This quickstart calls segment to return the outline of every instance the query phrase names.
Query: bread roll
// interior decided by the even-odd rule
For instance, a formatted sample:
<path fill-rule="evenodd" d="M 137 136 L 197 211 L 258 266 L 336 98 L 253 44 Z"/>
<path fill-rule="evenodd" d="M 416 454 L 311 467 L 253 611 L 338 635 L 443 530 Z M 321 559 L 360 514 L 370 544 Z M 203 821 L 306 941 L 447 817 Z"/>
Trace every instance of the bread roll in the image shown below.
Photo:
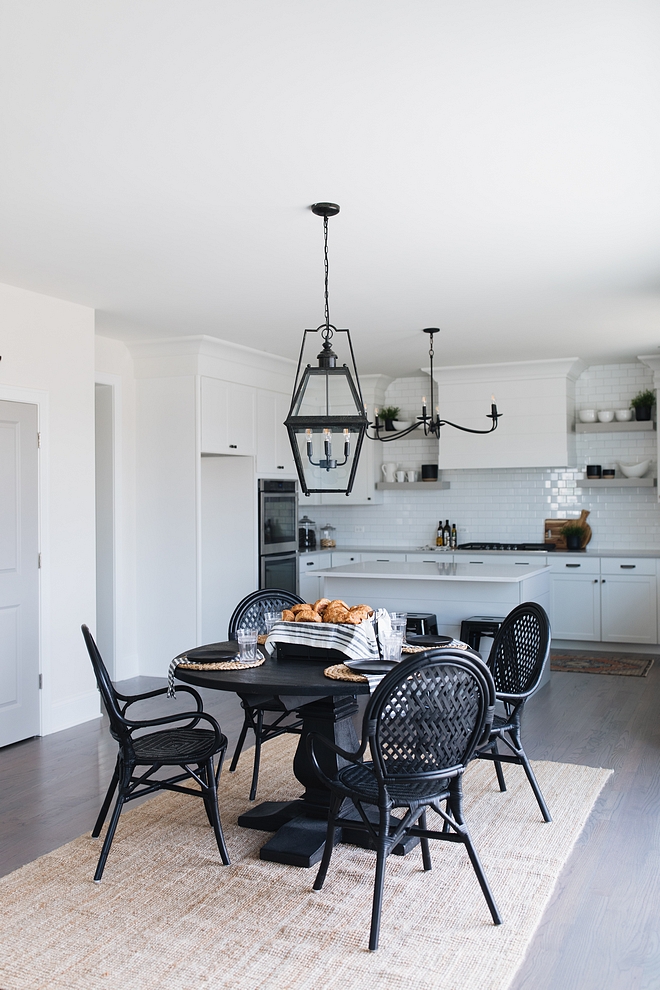
<path fill-rule="evenodd" d="M 299 611 L 295 616 L 295 622 L 323 622 L 319 614 L 315 612 L 311 608 L 308 610 Z"/>
<path fill-rule="evenodd" d="M 293 612 L 289 609 L 282 610 L 282 620 L 290 622 L 295 621 L 295 616 Z"/>
<path fill-rule="evenodd" d="M 330 600 L 326 598 L 320 598 L 315 602 L 312 609 L 318 613 L 323 613 L 326 606 L 330 604 Z"/>

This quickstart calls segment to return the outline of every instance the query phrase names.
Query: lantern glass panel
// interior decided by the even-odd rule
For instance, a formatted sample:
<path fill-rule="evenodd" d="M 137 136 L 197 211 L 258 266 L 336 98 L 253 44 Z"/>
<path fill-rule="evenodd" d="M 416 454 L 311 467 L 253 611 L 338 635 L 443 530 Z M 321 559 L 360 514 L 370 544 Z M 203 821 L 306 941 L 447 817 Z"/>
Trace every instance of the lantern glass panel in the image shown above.
<path fill-rule="evenodd" d="M 345 458 L 345 436 L 343 428 L 337 427 L 326 433 L 320 428 L 315 427 L 309 435 L 305 428 L 295 427 L 294 434 L 299 462 L 302 467 L 308 490 L 315 492 L 341 492 L 346 490 L 359 448 L 362 430 L 358 427 L 349 428 L 350 438 L 350 449 L 346 463 L 342 463 Z M 330 441 L 331 459 L 336 466 L 329 468 L 322 463 L 328 460 L 326 453 L 326 438 Z M 313 464 L 308 458 L 308 439 L 311 435 Z"/>
<path fill-rule="evenodd" d="M 302 387 L 292 411 L 295 417 L 323 416 L 354 416 L 364 414 L 352 389 L 349 371 L 343 367 L 338 369 L 309 368 L 305 370 Z"/>

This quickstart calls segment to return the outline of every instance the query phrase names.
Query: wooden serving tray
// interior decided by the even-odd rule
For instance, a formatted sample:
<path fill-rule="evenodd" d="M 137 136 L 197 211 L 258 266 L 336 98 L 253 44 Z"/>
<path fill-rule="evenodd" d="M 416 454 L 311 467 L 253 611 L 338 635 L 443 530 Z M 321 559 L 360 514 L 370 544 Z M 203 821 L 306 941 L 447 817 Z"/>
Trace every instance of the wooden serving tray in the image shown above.
<path fill-rule="evenodd" d="M 586 520 L 589 514 L 589 510 L 582 510 L 579 519 L 558 518 L 550 519 L 546 519 L 544 525 L 544 543 L 556 543 L 556 550 L 560 551 L 567 549 L 565 537 L 560 532 L 566 523 L 571 522 L 580 522 L 585 528 L 585 534 L 582 544 L 582 548 L 586 547 L 590 541 L 592 536 L 592 531 Z"/>

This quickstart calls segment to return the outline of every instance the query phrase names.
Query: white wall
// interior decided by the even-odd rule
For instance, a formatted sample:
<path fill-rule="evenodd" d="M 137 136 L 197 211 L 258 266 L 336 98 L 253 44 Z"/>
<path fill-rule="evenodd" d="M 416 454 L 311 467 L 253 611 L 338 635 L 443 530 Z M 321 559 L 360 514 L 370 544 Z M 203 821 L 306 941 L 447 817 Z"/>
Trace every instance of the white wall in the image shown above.
<path fill-rule="evenodd" d="M 136 394 L 133 359 L 124 342 L 96 335 L 95 341 L 95 381 L 113 386 L 115 430 L 115 585 L 115 677 L 119 680 L 135 676 L 139 673 L 136 620 Z"/>
<path fill-rule="evenodd" d="M 80 630 L 81 623 L 95 625 L 94 393 L 94 310 L 0 283 L 0 397 L 28 401 L 24 389 L 41 393 L 41 550 L 42 554 L 41 595 L 42 624 L 41 665 L 43 676 L 42 707 L 42 731 L 47 734 L 98 716 L 99 700 Z"/>

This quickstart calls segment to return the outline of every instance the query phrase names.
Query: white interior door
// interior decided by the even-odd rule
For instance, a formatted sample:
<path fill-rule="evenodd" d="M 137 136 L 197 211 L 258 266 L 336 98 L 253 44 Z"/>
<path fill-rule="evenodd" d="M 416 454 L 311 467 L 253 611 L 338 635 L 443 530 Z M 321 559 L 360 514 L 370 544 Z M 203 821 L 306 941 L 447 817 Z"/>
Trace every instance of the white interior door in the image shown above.
<path fill-rule="evenodd" d="M 39 707 L 38 504 L 38 469 L 37 406 L 26 403 L 0 401 L 0 747 L 40 734 Z"/>

